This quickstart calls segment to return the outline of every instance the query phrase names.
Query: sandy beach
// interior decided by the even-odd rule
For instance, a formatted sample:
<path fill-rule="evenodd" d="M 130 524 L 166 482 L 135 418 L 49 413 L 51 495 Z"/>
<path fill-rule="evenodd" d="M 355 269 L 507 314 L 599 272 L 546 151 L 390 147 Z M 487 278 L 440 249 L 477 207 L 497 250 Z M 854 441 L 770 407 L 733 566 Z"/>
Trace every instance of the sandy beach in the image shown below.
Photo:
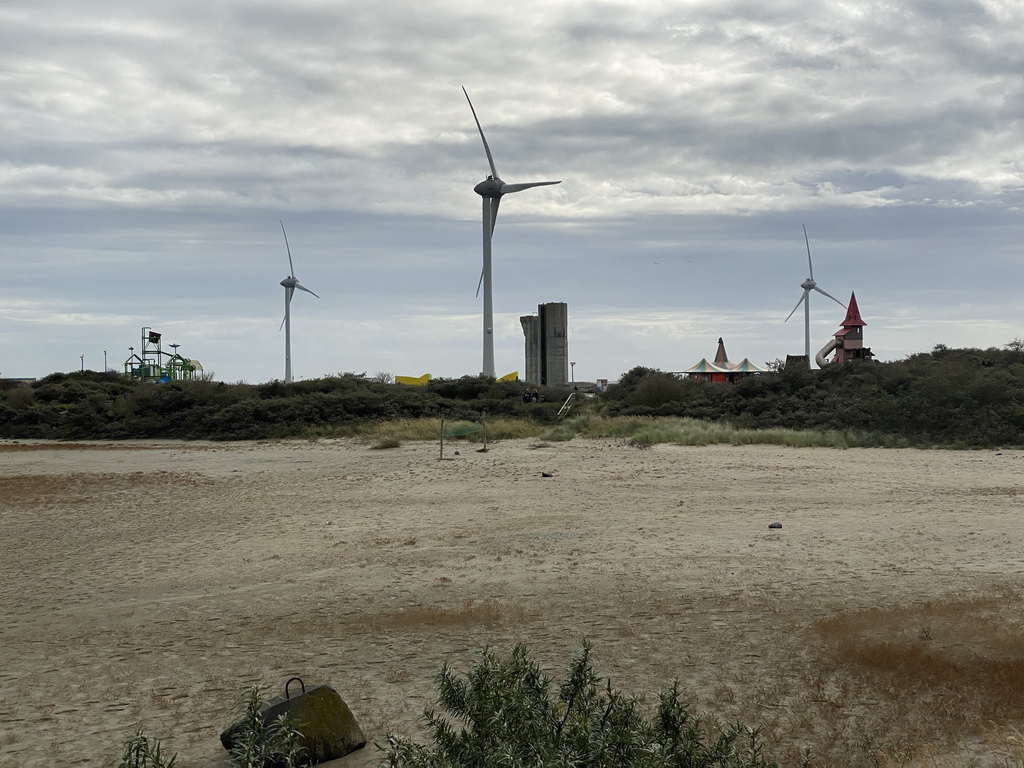
<path fill-rule="evenodd" d="M 503 652 L 522 641 L 559 677 L 584 639 L 592 641 L 598 671 L 647 704 L 676 677 L 694 709 L 716 719 L 761 724 L 771 753 L 791 765 L 800 746 L 812 745 L 821 765 L 924 764 L 993 766 L 1000 750 L 1013 750 L 1024 703 L 1003 691 L 1024 668 L 1024 528 L 1021 524 L 1023 454 L 1011 451 L 834 450 L 766 446 L 634 447 L 620 441 L 576 439 L 568 442 L 502 441 L 479 453 L 479 444 L 450 443 L 441 461 L 437 443 L 410 443 L 387 451 L 353 440 L 240 443 L 90 443 L 0 442 L 0 767 L 117 764 L 122 740 L 140 724 L 185 766 L 227 766 L 217 734 L 231 721 L 239 695 L 256 683 L 278 690 L 291 675 L 338 689 L 372 742 L 336 766 L 370 766 L 381 758 L 372 745 L 389 731 L 421 736 L 420 714 L 434 698 L 433 678 L 443 661 L 464 674 L 486 644 Z"/>

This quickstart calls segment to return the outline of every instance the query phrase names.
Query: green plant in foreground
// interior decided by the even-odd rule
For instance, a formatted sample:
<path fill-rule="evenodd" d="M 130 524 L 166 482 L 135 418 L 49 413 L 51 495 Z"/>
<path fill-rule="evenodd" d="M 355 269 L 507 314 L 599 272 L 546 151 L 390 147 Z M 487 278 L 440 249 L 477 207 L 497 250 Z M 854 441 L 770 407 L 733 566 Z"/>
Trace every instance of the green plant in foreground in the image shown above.
<path fill-rule="evenodd" d="M 738 724 L 719 729 L 713 738 L 702 722 L 681 703 L 678 683 L 660 694 L 657 712 L 650 721 L 641 711 L 635 699 L 615 690 L 593 670 L 590 644 L 586 642 L 569 665 L 565 680 L 553 693 L 553 678 L 543 672 L 524 646 L 517 644 L 507 658 L 499 658 L 489 647 L 483 650 L 479 663 L 462 679 L 445 663 L 437 676 L 438 700 L 445 714 L 430 709 L 424 714 L 432 732 L 433 745 L 426 746 L 389 733 L 386 746 L 378 746 L 385 754 L 385 765 L 395 768 L 444 768 L 473 765 L 483 768 L 542 766 L 565 768 L 767 768 L 778 765 L 764 757 L 758 729 Z"/>
<path fill-rule="evenodd" d="M 260 686 L 253 686 L 243 698 L 243 727 L 236 736 L 230 753 L 232 761 L 241 768 L 263 768 L 269 765 L 293 768 L 310 765 L 305 759 L 305 749 L 302 744 L 301 735 L 293 728 L 285 715 L 270 723 L 265 722 L 263 712 L 265 701 L 265 689 Z"/>
<path fill-rule="evenodd" d="M 177 755 L 165 760 L 161 752 L 160 740 L 146 737 L 142 728 L 138 728 L 135 733 L 124 741 L 121 761 L 117 768 L 175 768 Z"/>

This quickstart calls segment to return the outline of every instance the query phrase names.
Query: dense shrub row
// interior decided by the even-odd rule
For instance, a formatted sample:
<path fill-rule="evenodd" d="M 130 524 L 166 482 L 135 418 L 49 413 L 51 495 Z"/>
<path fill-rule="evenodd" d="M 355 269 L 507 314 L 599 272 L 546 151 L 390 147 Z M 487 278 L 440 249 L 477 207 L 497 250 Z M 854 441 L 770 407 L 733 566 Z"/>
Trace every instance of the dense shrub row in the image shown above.
<path fill-rule="evenodd" d="M 624 374 L 619 382 L 585 405 L 591 412 L 605 416 L 681 417 L 717 422 L 743 430 L 843 430 L 878 437 L 876 444 L 963 447 L 1017 446 L 1024 444 L 1024 343 L 1015 341 L 1003 349 L 948 349 L 942 346 L 897 362 L 840 364 L 817 370 L 793 366 L 728 385 L 685 379 L 654 369 L 638 367 Z M 554 424 L 566 391 L 543 390 L 544 403 L 523 403 L 523 384 L 498 382 L 480 377 L 434 380 L 424 387 L 406 387 L 351 374 L 286 384 L 280 381 L 257 385 L 202 381 L 156 384 L 133 381 L 112 373 L 77 372 L 51 375 L 30 385 L 0 381 L 0 438 L 108 439 L 131 438 L 258 439 L 308 435 L 345 435 L 370 422 L 430 418 L 475 421 L 486 415 L 523 419 L 542 425 Z"/>
<path fill-rule="evenodd" d="M 735 427 L 765 429 L 776 428 L 822 430 L 845 429 L 897 437 L 914 446 L 976 447 L 1024 444 L 1024 352 L 1018 342 L 1003 349 L 949 349 L 942 347 L 895 362 L 839 364 L 817 371 L 793 365 L 776 373 L 751 377 L 729 385 L 682 379 L 654 369 L 634 368 L 606 393 L 604 415 L 677 416 L 728 422 Z"/>
<path fill-rule="evenodd" d="M 452 420 L 478 421 L 485 412 L 490 417 L 511 416 L 535 420 L 542 425 L 553 421 L 560 405 L 557 392 L 542 403 L 523 403 L 523 384 L 499 383 L 475 377 L 430 382 L 425 388 L 382 383 L 361 376 L 347 375 L 285 384 L 279 381 L 256 385 L 201 381 L 181 381 L 159 384 L 129 380 L 118 374 L 87 372 L 55 373 L 28 386 L 11 382 L 0 396 L 0 438 L 99 439 L 156 438 L 214 439 L 264 439 L 314 434 L 318 435 L 347 434 L 357 425 L 369 422 L 442 416 Z"/>

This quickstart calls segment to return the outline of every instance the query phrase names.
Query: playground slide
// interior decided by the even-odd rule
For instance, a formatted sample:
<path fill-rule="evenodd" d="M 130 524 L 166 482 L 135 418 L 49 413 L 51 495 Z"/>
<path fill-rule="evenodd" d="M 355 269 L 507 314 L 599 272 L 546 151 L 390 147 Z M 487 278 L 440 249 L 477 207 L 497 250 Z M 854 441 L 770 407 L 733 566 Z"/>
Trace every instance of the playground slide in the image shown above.
<path fill-rule="evenodd" d="M 840 345 L 840 340 L 833 338 L 819 351 L 815 357 L 815 360 L 819 368 L 824 368 L 828 363 L 826 357 L 835 349 Z"/>
<path fill-rule="evenodd" d="M 395 376 L 395 383 L 413 386 L 424 386 L 431 378 L 431 374 L 425 374 L 420 377 L 402 376 Z"/>

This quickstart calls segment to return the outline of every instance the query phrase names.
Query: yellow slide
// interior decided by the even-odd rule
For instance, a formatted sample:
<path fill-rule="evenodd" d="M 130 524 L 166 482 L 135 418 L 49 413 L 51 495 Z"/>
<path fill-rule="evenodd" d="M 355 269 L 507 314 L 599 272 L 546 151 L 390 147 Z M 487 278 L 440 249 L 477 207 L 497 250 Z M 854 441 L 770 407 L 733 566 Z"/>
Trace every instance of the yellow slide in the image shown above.
<path fill-rule="evenodd" d="M 432 377 L 429 373 L 419 377 L 403 376 L 395 376 L 395 383 L 413 386 L 425 386 Z"/>

